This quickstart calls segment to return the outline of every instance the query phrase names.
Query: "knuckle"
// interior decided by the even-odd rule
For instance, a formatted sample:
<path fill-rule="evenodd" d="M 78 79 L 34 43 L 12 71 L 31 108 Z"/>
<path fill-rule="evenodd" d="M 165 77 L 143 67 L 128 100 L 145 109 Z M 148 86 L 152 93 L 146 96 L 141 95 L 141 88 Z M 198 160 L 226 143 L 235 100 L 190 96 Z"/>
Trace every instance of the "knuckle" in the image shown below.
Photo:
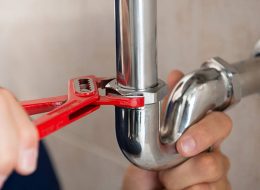
<path fill-rule="evenodd" d="M 4 111 L 9 110 L 10 104 L 11 101 L 15 100 L 15 99 L 11 92 L 6 89 L 2 88 L 0 88 L 0 110 Z"/>
<path fill-rule="evenodd" d="M 232 128 L 233 123 L 231 118 L 226 114 L 225 113 L 221 113 L 222 117 L 222 120 L 223 124 L 229 128 Z"/>
<path fill-rule="evenodd" d="M 220 124 L 224 126 L 230 131 L 231 131 L 233 123 L 231 118 L 226 114 L 222 112 L 214 112 L 214 115 L 216 122 L 220 122 Z"/>
<path fill-rule="evenodd" d="M 5 89 L 0 88 L 0 103 L 2 108 L 5 108 L 7 105 L 8 96 L 6 94 L 9 92 Z"/>
<path fill-rule="evenodd" d="M 167 79 L 169 80 L 167 81 L 171 81 L 173 75 L 174 76 L 177 78 L 182 78 L 183 77 L 183 73 L 179 70 L 172 70 L 168 75 Z"/>
<path fill-rule="evenodd" d="M 0 88 L 0 97 L 3 98 L 3 97 L 8 98 L 13 98 L 14 97 L 12 93 L 8 90 L 4 88 Z"/>
<path fill-rule="evenodd" d="M 205 176 L 211 181 L 215 181 L 219 179 L 222 175 L 223 171 L 222 167 L 220 166 L 216 157 L 211 155 L 206 155 L 202 157 L 198 165 L 200 169 L 201 170 L 203 171 Z"/>
<path fill-rule="evenodd" d="M 32 147 L 36 146 L 36 145 L 38 142 L 38 136 L 37 131 L 34 127 L 30 127 L 29 129 L 29 126 L 26 130 L 26 128 L 21 130 L 20 135 L 20 142 L 23 146 L 28 147 Z"/>
<path fill-rule="evenodd" d="M 199 167 L 205 169 L 213 168 L 214 165 L 215 167 L 216 163 L 216 162 L 213 156 L 207 155 L 205 155 L 200 158 Z"/>
<path fill-rule="evenodd" d="M 225 168 L 225 169 L 227 173 L 230 168 L 231 164 L 229 158 L 225 155 L 223 153 L 222 157 L 223 161 L 223 164 Z"/>

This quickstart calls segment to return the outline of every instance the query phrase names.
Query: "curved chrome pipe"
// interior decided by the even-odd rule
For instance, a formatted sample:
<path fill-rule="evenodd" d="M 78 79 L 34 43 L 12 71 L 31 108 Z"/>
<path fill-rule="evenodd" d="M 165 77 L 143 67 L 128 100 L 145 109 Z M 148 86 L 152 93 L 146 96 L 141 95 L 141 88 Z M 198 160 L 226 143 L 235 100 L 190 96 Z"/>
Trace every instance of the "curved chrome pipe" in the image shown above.
<path fill-rule="evenodd" d="M 238 83 L 237 79 L 238 78 L 234 77 L 236 72 L 226 68 L 225 66 L 228 66 L 224 61 L 219 58 L 216 58 L 211 60 L 203 66 L 201 70 L 196 71 L 185 76 L 176 86 L 169 97 L 161 128 L 160 127 L 161 140 L 164 144 L 175 143 L 182 134 L 186 131 L 188 127 L 200 120 L 206 113 L 212 110 L 223 110 L 231 104 L 235 102 L 240 100 L 240 92 L 239 85 L 233 85 L 233 83 Z M 236 86 L 237 89 L 233 88 Z"/>
<path fill-rule="evenodd" d="M 246 96 L 260 92 L 260 58 L 255 58 L 230 65 L 220 58 L 213 58 L 203 65 L 202 69 L 185 76 L 177 85 L 170 95 L 164 117 L 162 127 L 160 128 L 161 142 L 165 144 L 174 144 L 183 133 L 192 125 L 201 119 L 210 111 L 222 111 L 240 101 L 240 99 Z"/>
<path fill-rule="evenodd" d="M 178 154 L 176 147 L 176 142 L 181 135 L 193 124 L 203 117 L 209 110 L 223 110 L 237 102 L 243 97 L 260 90 L 260 58 L 248 61 L 244 64 L 239 63 L 232 66 L 219 58 L 212 59 L 203 65 L 201 69 L 186 76 L 181 80 L 172 93 L 169 99 L 165 113 L 161 122 L 160 102 L 165 94 L 165 85 L 157 79 L 156 46 L 156 0 L 115 0 L 116 26 L 117 54 L 117 81 L 110 84 L 110 87 L 122 94 L 131 95 L 141 94 L 145 96 L 145 107 L 138 109 L 128 109 L 117 107 L 115 111 L 116 119 L 116 134 L 119 145 L 123 153 L 129 161 L 141 168 L 152 170 L 159 170 L 175 166 L 186 160 Z"/>
<path fill-rule="evenodd" d="M 237 70 L 220 58 L 213 58 L 204 64 L 201 69 L 185 76 L 176 86 L 169 97 L 161 130 L 161 139 L 163 143 L 167 143 L 176 142 L 181 135 L 192 125 L 198 121 L 210 111 L 221 111 L 241 100 L 242 94 L 241 78 Z"/>

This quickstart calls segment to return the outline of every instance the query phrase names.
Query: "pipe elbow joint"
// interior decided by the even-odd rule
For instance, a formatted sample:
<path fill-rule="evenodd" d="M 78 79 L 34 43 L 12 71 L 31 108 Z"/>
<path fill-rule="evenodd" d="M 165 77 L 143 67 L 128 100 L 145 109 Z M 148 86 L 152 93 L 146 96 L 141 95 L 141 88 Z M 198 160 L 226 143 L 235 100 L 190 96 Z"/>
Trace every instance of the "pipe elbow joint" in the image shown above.
<path fill-rule="evenodd" d="M 178 139 L 189 127 L 197 122 L 210 111 L 222 111 L 231 105 L 237 102 L 241 99 L 241 91 L 237 72 L 228 64 L 223 60 L 219 58 L 213 58 L 204 64 L 201 69 L 186 75 L 177 85 L 169 97 L 162 125 L 160 129 L 161 141 L 166 144 L 176 143 Z"/>
<path fill-rule="evenodd" d="M 179 138 L 191 125 L 195 123 L 208 113 L 209 110 L 223 110 L 232 104 L 240 100 L 241 93 L 235 69 L 234 70 L 220 58 L 214 58 L 203 65 L 201 69 L 185 76 L 176 86 L 169 97 L 165 112 L 161 118 L 161 110 L 160 102 L 145 105 L 143 108 L 135 109 L 116 108 L 116 133 L 119 146 L 126 158 L 135 165 L 141 168 L 151 170 L 160 170 L 175 166 L 185 161 L 185 158 L 181 157 L 176 149 L 176 143 Z"/>

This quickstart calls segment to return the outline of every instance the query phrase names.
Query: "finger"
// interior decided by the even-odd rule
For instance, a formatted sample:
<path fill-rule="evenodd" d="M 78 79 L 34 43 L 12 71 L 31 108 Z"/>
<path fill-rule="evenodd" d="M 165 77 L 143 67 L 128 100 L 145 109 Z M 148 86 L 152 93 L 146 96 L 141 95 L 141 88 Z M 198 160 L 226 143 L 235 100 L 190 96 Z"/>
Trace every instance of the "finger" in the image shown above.
<path fill-rule="evenodd" d="M 0 188 L 2 187 L 4 182 L 15 167 L 16 161 L 18 154 L 18 136 L 16 128 L 14 119 L 11 114 L 12 110 L 9 103 L 9 98 L 6 94 L 6 90 L 4 89 L 0 89 L 0 142 Z"/>
<path fill-rule="evenodd" d="M 173 70 L 173 72 L 172 70 L 168 76 L 167 80 L 168 86 L 170 90 L 174 88 L 174 87 L 179 81 L 183 76 L 183 73 L 181 71 L 177 70 Z"/>
<path fill-rule="evenodd" d="M 203 151 L 204 151 L 211 146 L 215 144 L 215 145 L 218 144 L 230 134 L 232 127 L 232 122 L 230 118 L 225 114 L 220 112 L 213 112 L 209 114 L 206 117 L 190 128 L 183 134 L 177 142 L 177 149 L 180 154 L 185 157 L 190 157 L 195 155 Z"/>
<path fill-rule="evenodd" d="M 183 76 L 183 73 L 181 71 L 177 70 L 173 70 L 173 72 L 172 70 L 168 76 L 167 81 L 167 83 L 169 91 L 169 93 L 165 99 L 164 98 L 163 105 L 163 111 L 166 106 L 168 99 L 169 96 L 171 92 L 174 87 L 180 80 Z"/>
<path fill-rule="evenodd" d="M 18 150 L 18 158 L 15 170 L 22 175 L 26 175 L 30 174 L 35 171 L 37 162 L 38 152 L 38 135 L 35 127 L 30 120 L 27 114 L 26 113 L 16 100 L 14 96 L 9 92 L 6 92 L 6 96 L 8 96 L 8 100 L 12 110 L 14 120 L 16 123 L 16 127 L 18 134 L 19 145 Z"/>
<path fill-rule="evenodd" d="M 123 183 L 123 188 L 121 189 L 128 190 L 134 190 L 132 189 L 139 190 L 149 190 L 160 189 L 162 188 L 161 184 L 158 179 L 158 173 L 156 172 L 149 171 L 143 170 L 132 165 L 127 169 L 127 171 L 125 175 Z"/>
<path fill-rule="evenodd" d="M 208 153 L 203 153 L 199 155 L 188 160 L 182 164 L 175 168 L 160 172 L 159 176 L 162 183 L 167 189 L 174 190 L 184 189 L 191 186 L 198 184 L 205 183 L 209 183 L 217 181 L 226 175 L 229 168 L 229 162 L 226 156 L 225 156 L 219 151 Z"/>
<path fill-rule="evenodd" d="M 216 182 L 212 183 L 207 183 L 195 185 L 184 189 L 185 190 L 231 190 L 231 186 L 226 176 L 224 177 L 220 180 Z"/>

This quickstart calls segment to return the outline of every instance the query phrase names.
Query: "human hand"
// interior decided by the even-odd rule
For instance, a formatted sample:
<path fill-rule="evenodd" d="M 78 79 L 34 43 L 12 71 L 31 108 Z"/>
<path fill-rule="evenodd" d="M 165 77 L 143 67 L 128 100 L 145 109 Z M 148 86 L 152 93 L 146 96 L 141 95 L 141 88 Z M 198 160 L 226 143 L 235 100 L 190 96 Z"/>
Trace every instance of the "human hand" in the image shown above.
<path fill-rule="evenodd" d="M 153 190 L 157 189 L 178 190 L 205 190 L 203 189 L 212 190 L 230 190 L 231 188 L 227 178 L 227 174 L 229 167 L 229 159 L 221 152 L 220 147 L 221 142 L 229 135 L 232 127 L 232 121 L 226 114 L 218 112 L 212 112 L 205 117 L 200 121 L 188 129 L 178 141 L 176 146 L 179 153 L 184 157 L 189 157 L 191 158 L 179 166 L 158 172 L 145 171 L 134 166 L 130 166 L 127 170 L 123 184 L 123 190 Z M 183 75 L 180 71 L 172 71 L 168 78 L 168 84 L 170 88 L 173 88 Z M 212 145 L 213 148 L 211 152 L 203 152 Z"/>
<path fill-rule="evenodd" d="M 27 175 L 32 173 L 36 168 L 37 159 L 38 153 L 38 135 L 36 129 L 23 109 L 16 100 L 14 96 L 6 89 L 0 88 L 0 190 L 3 185 L 5 181 L 14 169 L 21 175 Z"/>

